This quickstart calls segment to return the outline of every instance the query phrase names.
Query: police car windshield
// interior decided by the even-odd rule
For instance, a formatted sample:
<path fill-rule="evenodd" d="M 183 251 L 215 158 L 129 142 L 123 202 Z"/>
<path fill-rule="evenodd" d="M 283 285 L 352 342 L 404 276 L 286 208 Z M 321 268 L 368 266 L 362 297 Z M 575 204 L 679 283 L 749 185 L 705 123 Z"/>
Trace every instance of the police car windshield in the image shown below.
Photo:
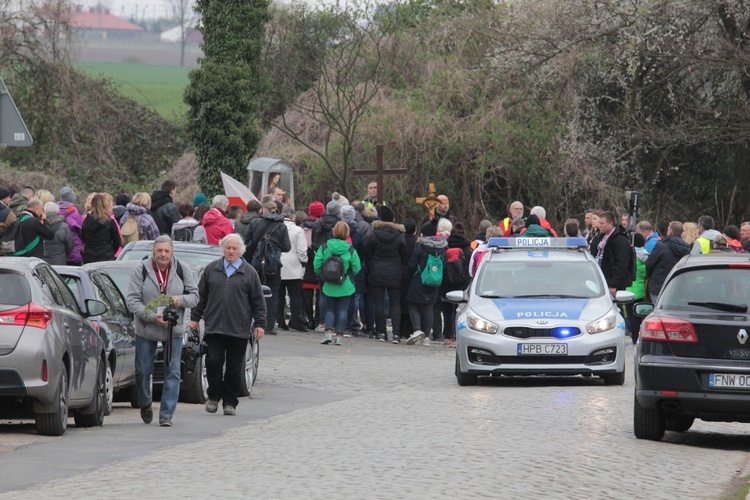
<path fill-rule="evenodd" d="M 531 261 L 527 262 L 519 261 L 507 262 L 498 261 L 485 263 L 479 276 L 475 293 L 486 298 L 592 298 L 601 296 L 605 290 L 594 263 L 589 262 Z"/>

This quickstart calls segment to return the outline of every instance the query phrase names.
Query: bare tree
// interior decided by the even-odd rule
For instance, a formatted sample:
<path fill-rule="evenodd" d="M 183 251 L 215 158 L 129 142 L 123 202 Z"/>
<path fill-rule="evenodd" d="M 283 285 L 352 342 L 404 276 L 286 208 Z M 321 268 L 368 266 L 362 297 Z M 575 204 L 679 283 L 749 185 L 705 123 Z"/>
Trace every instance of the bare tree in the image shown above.
<path fill-rule="evenodd" d="M 184 68 L 185 52 L 188 39 L 188 29 L 193 28 L 197 18 L 194 10 L 195 0 L 168 0 L 169 10 L 173 19 L 177 21 L 180 29 L 180 66 Z"/>

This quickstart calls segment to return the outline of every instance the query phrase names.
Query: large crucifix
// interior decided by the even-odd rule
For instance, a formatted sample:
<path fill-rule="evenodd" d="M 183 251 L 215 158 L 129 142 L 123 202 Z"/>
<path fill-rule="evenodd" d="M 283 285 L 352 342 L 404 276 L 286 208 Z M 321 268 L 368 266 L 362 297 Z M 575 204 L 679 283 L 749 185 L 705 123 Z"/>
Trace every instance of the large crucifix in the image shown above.
<path fill-rule="evenodd" d="M 378 188 L 377 195 L 377 202 L 382 205 L 384 193 L 384 188 L 383 175 L 397 175 L 409 173 L 407 169 L 385 169 L 383 163 L 383 145 L 376 145 L 376 170 L 357 170 L 350 172 L 355 176 L 372 176 L 374 173 L 377 177 Z"/>
<path fill-rule="evenodd" d="M 434 219 L 434 214 L 435 208 L 442 202 L 435 196 L 436 192 L 434 183 L 429 183 L 428 197 L 418 197 L 415 199 L 416 203 L 424 205 L 428 210 L 430 215 L 429 221 Z"/>

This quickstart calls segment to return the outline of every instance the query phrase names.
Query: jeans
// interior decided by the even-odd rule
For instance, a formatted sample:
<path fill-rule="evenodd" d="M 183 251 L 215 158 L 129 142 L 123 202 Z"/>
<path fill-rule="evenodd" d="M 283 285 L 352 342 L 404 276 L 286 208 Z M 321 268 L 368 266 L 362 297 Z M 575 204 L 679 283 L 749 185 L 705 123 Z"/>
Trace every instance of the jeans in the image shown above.
<path fill-rule="evenodd" d="M 152 376 L 158 341 L 149 340 L 137 335 L 136 340 L 135 367 L 136 383 L 140 408 L 151 407 L 152 398 Z M 172 357 L 170 365 L 165 368 L 159 416 L 171 419 L 175 411 L 179 395 L 181 374 L 182 336 L 172 339 Z"/>
<path fill-rule="evenodd" d="M 265 331 L 267 332 L 273 330 L 276 325 L 276 309 L 279 298 L 279 290 L 281 282 L 280 272 L 274 275 L 267 275 L 264 284 L 268 286 L 271 290 L 271 297 L 266 298 L 266 326 Z"/>
<path fill-rule="evenodd" d="M 348 310 L 351 296 L 339 297 L 335 297 L 325 296 L 326 309 L 325 320 L 326 330 L 333 330 L 337 333 L 343 334 L 347 326 Z"/>
<path fill-rule="evenodd" d="M 401 320 L 401 301 L 400 297 L 401 287 L 395 287 L 371 286 L 371 294 L 375 309 L 375 319 L 376 331 L 379 333 L 386 333 L 385 295 L 386 289 L 390 300 L 390 316 L 392 323 L 392 332 L 394 336 L 401 336 L 401 330 L 400 326 Z"/>
<path fill-rule="evenodd" d="M 207 379 L 208 383 L 208 399 L 215 401 L 223 401 L 223 406 L 237 407 L 241 388 L 242 379 L 244 375 L 242 363 L 247 349 L 248 339 L 219 334 L 205 334 L 205 340 L 208 348 L 205 361 Z"/>
<path fill-rule="evenodd" d="M 288 326 L 292 328 L 300 329 L 304 328 L 301 322 L 302 288 L 302 279 L 296 279 L 294 280 L 281 280 L 279 290 L 279 298 L 277 302 L 276 316 L 278 325 L 285 325 L 286 321 L 284 316 L 285 308 L 285 295 L 288 290 L 290 301 L 290 312 L 291 314 Z"/>
<path fill-rule="evenodd" d="M 428 339 L 429 338 L 433 323 L 433 311 L 434 305 L 427 303 L 419 303 L 409 302 L 409 314 L 414 331 L 422 331 Z"/>

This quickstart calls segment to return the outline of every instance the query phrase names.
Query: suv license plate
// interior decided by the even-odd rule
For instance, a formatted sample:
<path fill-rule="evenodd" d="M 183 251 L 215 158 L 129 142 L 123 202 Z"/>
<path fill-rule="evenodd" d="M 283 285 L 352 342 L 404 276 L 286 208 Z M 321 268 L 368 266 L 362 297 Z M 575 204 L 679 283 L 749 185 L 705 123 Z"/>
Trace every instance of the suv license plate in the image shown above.
<path fill-rule="evenodd" d="M 716 388 L 737 388 L 750 390 L 750 375 L 746 374 L 717 374 L 711 373 L 709 376 L 709 387 Z"/>
<path fill-rule="evenodd" d="M 517 346 L 517 355 L 568 355 L 568 348 L 567 344 L 561 343 L 519 343 Z"/>

